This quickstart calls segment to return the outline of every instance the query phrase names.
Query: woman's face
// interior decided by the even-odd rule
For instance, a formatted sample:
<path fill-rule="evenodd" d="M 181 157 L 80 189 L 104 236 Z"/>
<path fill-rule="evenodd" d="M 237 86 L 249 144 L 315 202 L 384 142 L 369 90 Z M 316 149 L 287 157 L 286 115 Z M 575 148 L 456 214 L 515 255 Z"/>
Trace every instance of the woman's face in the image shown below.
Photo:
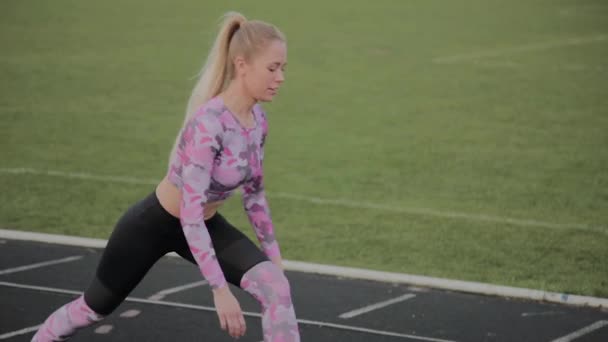
<path fill-rule="evenodd" d="M 287 55 L 286 43 L 279 40 L 273 40 L 261 51 L 248 62 L 244 61 L 240 65 L 241 73 L 246 91 L 257 101 L 272 101 L 275 95 L 277 95 L 279 88 L 285 79 L 284 75 Z"/>

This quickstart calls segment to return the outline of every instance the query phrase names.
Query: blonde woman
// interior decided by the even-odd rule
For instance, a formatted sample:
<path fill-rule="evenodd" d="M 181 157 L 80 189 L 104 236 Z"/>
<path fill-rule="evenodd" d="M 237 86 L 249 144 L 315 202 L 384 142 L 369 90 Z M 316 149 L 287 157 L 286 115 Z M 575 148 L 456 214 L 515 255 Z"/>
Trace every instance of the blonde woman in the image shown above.
<path fill-rule="evenodd" d="M 185 119 L 170 156 L 167 174 L 152 193 L 128 209 L 118 221 L 105 249 L 93 280 L 83 295 L 52 313 L 33 337 L 35 342 L 63 341 L 80 329 L 98 322 L 115 310 L 142 279 L 155 262 L 171 250 L 198 266 L 211 288 L 221 328 L 236 338 L 244 336 L 246 328 L 241 308 L 227 284 L 232 283 L 255 297 L 261 304 L 264 341 L 300 341 L 299 331 L 292 302 L 289 283 L 283 272 L 281 254 L 273 229 L 269 207 L 265 197 L 262 166 L 264 144 L 268 129 L 265 113 L 259 103 L 273 100 L 283 82 L 286 63 L 286 38 L 275 26 L 259 21 L 249 21 L 239 13 L 229 12 L 225 17 L 217 37 L 189 101 Z M 220 214 L 217 208 L 241 186 L 243 205 L 262 248 L 258 247 Z"/>

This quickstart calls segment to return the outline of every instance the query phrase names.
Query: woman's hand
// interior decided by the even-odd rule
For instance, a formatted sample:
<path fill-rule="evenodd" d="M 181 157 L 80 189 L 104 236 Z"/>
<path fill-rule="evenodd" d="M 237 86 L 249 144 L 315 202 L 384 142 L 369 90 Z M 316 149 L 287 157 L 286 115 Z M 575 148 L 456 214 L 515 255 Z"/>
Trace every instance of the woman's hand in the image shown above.
<path fill-rule="evenodd" d="M 280 257 L 270 257 L 271 261 L 276 265 L 283 271 L 285 269 L 282 262 L 282 258 Z"/>
<path fill-rule="evenodd" d="M 228 334 L 234 338 L 242 337 L 245 333 L 246 329 L 246 324 L 240 306 L 238 302 L 231 292 L 228 286 L 227 286 L 213 290 L 214 298 L 214 302 L 222 330 L 228 329 Z"/>

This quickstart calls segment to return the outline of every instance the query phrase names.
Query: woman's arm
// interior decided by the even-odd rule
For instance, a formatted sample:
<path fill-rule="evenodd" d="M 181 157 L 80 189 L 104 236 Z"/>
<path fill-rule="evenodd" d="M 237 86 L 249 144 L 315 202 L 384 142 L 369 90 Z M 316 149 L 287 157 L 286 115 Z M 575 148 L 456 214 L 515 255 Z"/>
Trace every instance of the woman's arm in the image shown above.
<path fill-rule="evenodd" d="M 279 246 L 274 233 L 274 229 L 270 214 L 270 211 L 263 186 L 263 176 L 260 175 L 255 177 L 249 182 L 244 185 L 243 190 L 243 205 L 248 217 L 263 250 L 267 256 L 280 265 L 281 257 Z"/>
<path fill-rule="evenodd" d="M 221 126 L 215 117 L 208 115 L 197 115 L 187 124 L 182 132 L 181 142 L 177 152 L 182 161 L 182 196 L 180 204 L 180 220 L 188 245 L 201 272 L 213 290 L 228 286 L 226 280 L 217 260 L 210 236 L 204 222 L 204 207 L 207 202 L 207 191 L 209 187 L 211 175 L 215 157 L 219 150 Z"/>
<path fill-rule="evenodd" d="M 264 146 L 268 131 L 268 127 L 265 114 L 261 115 L 262 121 L 262 136 L 260 146 L 260 156 L 259 169 L 254 171 L 254 175 L 243 187 L 243 205 L 249 220 L 262 247 L 265 253 L 273 262 L 282 267 L 280 250 L 275 236 L 269 208 L 264 189 L 263 165 L 264 151 Z"/>

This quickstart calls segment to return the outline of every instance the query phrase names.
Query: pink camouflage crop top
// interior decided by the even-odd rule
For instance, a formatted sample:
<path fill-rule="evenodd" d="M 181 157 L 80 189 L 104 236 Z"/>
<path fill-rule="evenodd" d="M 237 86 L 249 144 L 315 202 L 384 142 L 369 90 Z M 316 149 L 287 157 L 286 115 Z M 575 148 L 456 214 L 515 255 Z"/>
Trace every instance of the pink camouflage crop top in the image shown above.
<path fill-rule="evenodd" d="M 243 205 L 249 220 L 266 255 L 270 257 L 281 256 L 275 236 L 269 208 L 264 191 L 262 163 L 263 159 L 263 148 L 268 129 L 266 116 L 260 105 L 256 104 L 253 108 L 255 127 L 249 128 L 242 126 L 234 115 L 227 108 L 220 97 L 216 96 L 203 105 L 184 126 L 180 133 L 178 145 L 170 159 L 168 174 L 168 179 L 181 190 L 180 219 L 188 245 L 203 275 L 213 289 L 225 286 L 226 281 L 215 255 L 212 243 L 204 221 L 204 208 L 206 203 L 227 199 L 238 187 L 242 186 Z"/>

